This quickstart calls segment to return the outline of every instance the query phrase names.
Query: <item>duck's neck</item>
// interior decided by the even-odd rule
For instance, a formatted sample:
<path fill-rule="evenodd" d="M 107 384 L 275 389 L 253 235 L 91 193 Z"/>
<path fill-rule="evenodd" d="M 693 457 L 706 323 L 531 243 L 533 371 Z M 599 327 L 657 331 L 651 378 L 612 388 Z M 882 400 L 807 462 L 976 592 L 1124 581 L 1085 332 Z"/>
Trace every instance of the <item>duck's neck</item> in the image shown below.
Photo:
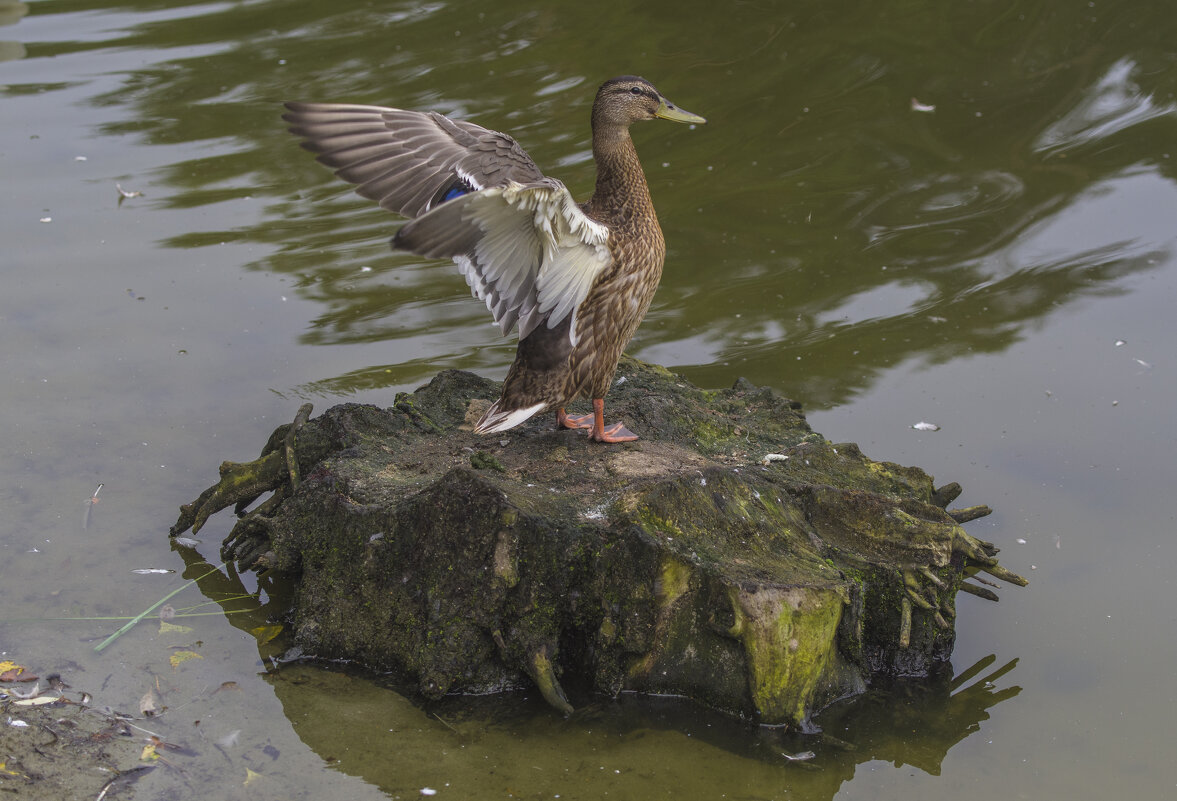
<path fill-rule="evenodd" d="M 591 214 L 600 219 L 611 219 L 620 221 L 631 219 L 653 207 L 643 171 L 627 127 L 615 126 L 594 126 L 593 151 L 597 172 L 595 191 L 588 205 Z"/>

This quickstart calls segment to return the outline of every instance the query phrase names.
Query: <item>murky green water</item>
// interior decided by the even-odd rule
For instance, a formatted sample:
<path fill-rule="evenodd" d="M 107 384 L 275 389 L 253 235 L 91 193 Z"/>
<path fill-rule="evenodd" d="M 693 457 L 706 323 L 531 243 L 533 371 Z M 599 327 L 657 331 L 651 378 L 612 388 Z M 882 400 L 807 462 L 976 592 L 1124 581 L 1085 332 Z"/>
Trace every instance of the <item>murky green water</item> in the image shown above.
<path fill-rule="evenodd" d="M 1177 634 L 1172 449 L 1177 435 L 1172 310 L 1177 299 L 1177 66 L 1171 2 L 668 3 L 354 2 L 86 3 L 0 2 L 0 424 L 0 658 L 14 658 L 128 710 L 156 683 L 169 710 L 155 729 L 198 750 L 179 771 L 160 767 L 138 784 L 143 797 L 415 798 L 428 786 L 441 798 L 1038 799 L 1172 797 L 1177 791 L 1172 728 Z M 186 618 L 192 632 L 162 635 L 143 625 L 99 655 L 92 650 L 118 622 L 10 622 L 17 619 L 135 614 L 181 583 L 180 575 L 133 575 L 135 567 L 204 572 L 168 548 L 165 529 L 226 458 L 248 459 L 304 397 L 322 409 L 344 396 L 381 404 L 449 366 L 502 376 L 513 354 L 454 270 L 387 251 L 394 220 L 355 196 L 298 148 L 277 117 L 280 100 L 343 100 L 439 110 L 513 133 L 541 165 L 581 194 L 592 186 L 587 113 L 597 83 L 617 73 L 638 73 L 711 122 L 697 129 L 653 124 L 634 129 L 670 249 L 662 289 L 630 352 L 715 387 L 745 376 L 804 401 L 815 427 L 834 440 L 857 440 L 871 457 L 920 465 L 998 511 L 969 529 L 1003 547 L 1003 564 L 1032 578 L 1029 589 L 1006 588 L 1001 605 L 961 598 L 955 663 L 961 686 L 881 688 L 817 721 L 857 751 L 753 729 L 672 700 L 597 702 L 566 722 L 525 697 L 415 706 L 379 681 L 302 666 L 262 676 L 275 645 L 255 644 L 261 613 Z M 221 516 L 204 529 L 201 552 L 212 561 L 231 520 Z M 171 668 L 172 647 L 197 643 L 202 658 Z M 818 756 L 802 766 L 779 756 L 812 748 Z M 192 589 L 173 600 L 178 609 L 207 600 Z M 86 498 L 106 484 L 85 528 Z"/>

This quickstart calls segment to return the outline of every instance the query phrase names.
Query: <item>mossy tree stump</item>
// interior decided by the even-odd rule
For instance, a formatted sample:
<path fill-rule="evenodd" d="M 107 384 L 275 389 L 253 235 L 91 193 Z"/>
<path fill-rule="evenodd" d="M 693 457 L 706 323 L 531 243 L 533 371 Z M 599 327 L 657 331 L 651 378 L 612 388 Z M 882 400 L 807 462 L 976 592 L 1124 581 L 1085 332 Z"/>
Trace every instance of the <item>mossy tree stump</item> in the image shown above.
<path fill-rule="evenodd" d="M 294 422 L 275 431 L 258 461 L 222 464 L 222 480 L 183 510 L 172 534 L 200 526 L 214 512 L 236 503 L 240 518 L 223 549 L 244 568 L 280 570 L 298 578 L 290 617 L 296 642 L 309 655 L 349 659 L 412 677 L 426 696 L 499 690 L 533 683 L 554 707 L 572 710 L 561 685 L 571 680 L 600 692 L 675 693 L 767 723 L 806 726 L 810 715 L 831 700 L 861 691 L 875 674 L 924 676 L 948 661 L 954 640 L 954 597 L 960 588 L 996 600 L 991 591 L 962 580 L 980 570 L 1021 585 L 1026 581 L 998 566 L 993 546 L 966 535 L 960 523 L 989 512 L 985 507 L 946 511 L 961 489 L 954 483 L 938 489 L 923 470 L 868 460 L 854 444 L 833 445 L 809 428 L 797 404 L 741 380 L 729 391 L 703 391 L 661 368 L 626 359 L 610 397 L 610 414 L 643 436 L 637 443 L 604 447 L 545 418 L 492 438 L 474 436 L 470 425 L 498 393 L 498 384 L 467 373 L 446 371 L 415 393 L 399 395 L 389 410 L 345 403 L 312 420 L 306 406 Z M 275 493 L 251 512 L 244 509 L 269 490 Z"/>

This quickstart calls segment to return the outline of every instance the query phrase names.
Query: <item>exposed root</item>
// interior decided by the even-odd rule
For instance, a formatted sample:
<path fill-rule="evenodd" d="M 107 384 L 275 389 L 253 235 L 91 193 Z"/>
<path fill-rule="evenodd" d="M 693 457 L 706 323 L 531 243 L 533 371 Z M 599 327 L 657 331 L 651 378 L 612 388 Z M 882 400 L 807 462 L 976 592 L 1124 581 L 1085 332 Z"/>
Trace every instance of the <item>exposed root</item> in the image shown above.
<path fill-rule="evenodd" d="M 962 524 L 988 515 L 992 513 L 992 509 L 986 505 L 979 505 L 958 509 L 948 510 L 948 514 L 958 523 Z"/>
<path fill-rule="evenodd" d="M 281 427 L 273 433 L 258 459 L 248 463 L 224 462 L 220 467 L 220 481 L 206 490 L 193 503 L 181 507 L 181 514 L 170 532 L 173 537 L 189 529 L 196 534 L 212 515 L 230 506 L 234 506 L 235 513 L 242 518 L 222 546 L 222 554 L 234 557 L 246 568 L 256 565 L 268 547 L 269 518 L 297 487 L 300 479 L 296 446 L 298 433 L 308 421 L 313 407 L 309 403 L 301 405 L 291 425 Z M 248 514 L 246 509 L 268 491 L 274 495 Z"/>
<path fill-rule="evenodd" d="M 956 482 L 952 482 L 934 490 L 930 502 L 934 505 L 944 509 L 953 501 L 960 496 L 963 490 L 960 484 Z"/>
<path fill-rule="evenodd" d="M 901 617 L 899 641 L 899 646 L 902 650 L 908 648 L 910 644 L 912 621 L 912 607 L 910 597 L 905 595 L 901 600 Z"/>
<path fill-rule="evenodd" d="M 550 705 L 565 715 L 570 715 L 575 710 L 567 698 L 555 674 L 551 660 L 548 655 L 546 649 L 540 649 L 531 655 L 531 660 L 528 666 L 528 672 L 545 699 Z"/>
<path fill-rule="evenodd" d="M 966 582 L 962 582 L 959 586 L 960 590 L 978 597 L 995 602 L 999 601 L 997 594 L 987 589 Z"/>
<path fill-rule="evenodd" d="M 1008 570 L 996 564 L 983 566 L 982 565 L 981 570 L 997 578 L 1023 587 L 1028 585 L 1028 580 L 1023 577 Z"/>

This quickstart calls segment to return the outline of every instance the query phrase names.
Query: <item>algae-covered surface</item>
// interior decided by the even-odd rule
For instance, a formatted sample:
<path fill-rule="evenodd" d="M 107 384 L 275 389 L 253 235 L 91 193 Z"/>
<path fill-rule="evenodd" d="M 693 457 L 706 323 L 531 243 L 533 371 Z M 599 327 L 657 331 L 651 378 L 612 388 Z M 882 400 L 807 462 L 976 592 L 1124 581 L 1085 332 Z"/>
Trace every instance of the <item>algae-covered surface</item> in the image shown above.
<path fill-rule="evenodd" d="M 500 390 L 496 383 L 459 371 L 444 372 L 413 393 L 399 395 L 390 409 L 343 404 L 312 420 L 305 405 L 291 424 L 277 428 L 255 463 L 223 463 L 220 481 L 183 509 L 172 535 L 199 531 L 209 515 L 233 504 L 241 517 L 222 550 L 242 568 L 285 574 L 296 584 L 290 620 L 295 645 L 310 657 L 351 660 L 373 669 L 398 672 L 427 698 L 534 686 L 557 710 L 573 712 L 565 681 L 614 698 L 621 691 L 675 694 L 763 723 L 811 728 L 811 716 L 831 701 L 862 692 L 875 677 L 927 676 L 942 669 L 952 653 L 957 588 L 997 600 L 993 592 L 963 579 L 979 571 L 1024 585 L 1026 581 L 998 566 L 995 547 L 967 535 L 959 523 L 989 512 L 987 508 L 946 509 L 962 490 L 915 468 L 871 461 L 853 444 L 833 445 L 809 427 L 797 403 L 741 379 L 728 391 L 704 391 L 660 367 L 626 359 L 618 371 L 610 412 L 647 437 L 638 444 L 606 448 L 541 418 L 498 437 L 475 437 L 470 425 Z M 271 489 L 274 493 L 255 509 L 245 509 Z"/>

